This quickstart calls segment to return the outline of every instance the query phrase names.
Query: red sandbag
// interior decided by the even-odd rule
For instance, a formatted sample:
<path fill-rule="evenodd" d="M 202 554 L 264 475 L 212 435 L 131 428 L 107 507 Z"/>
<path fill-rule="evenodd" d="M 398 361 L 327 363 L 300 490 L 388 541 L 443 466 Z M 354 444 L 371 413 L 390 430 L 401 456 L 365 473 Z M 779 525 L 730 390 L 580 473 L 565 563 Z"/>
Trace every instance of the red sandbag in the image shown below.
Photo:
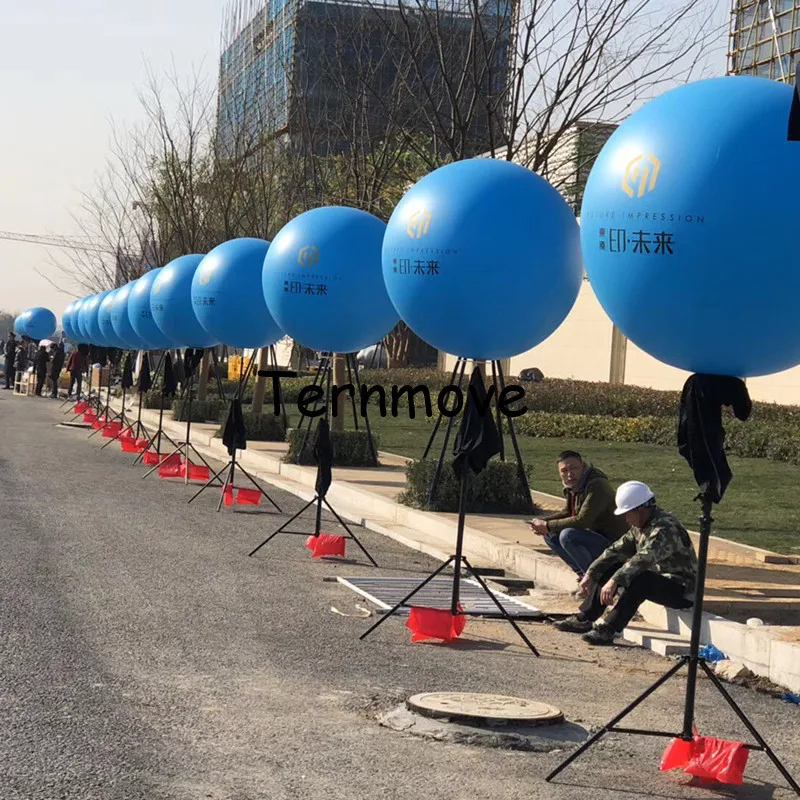
<path fill-rule="evenodd" d="M 740 742 L 729 741 L 711 737 L 695 735 L 693 742 L 686 742 L 680 739 L 673 739 L 667 747 L 662 758 L 661 770 L 666 771 L 677 768 L 683 768 L 686 773 L 708 782 L 714 782 L 731 785 L 742 785 L 744 774 L 750 751 Z"/>
<path fill-rule="evenodd" d="M 136 439 L 134 431 L 132 427 L 129 427 L 120 433 L 119 438 L 123 440 L 130 440 L 132 441 Z"/>
<path fill-rule="evenodd" d="M 204 481 L 208 481 L 210 477 L 210 471 L 208 466 L 189 463 L 188 466 L 188 476 L 189 480 Z M 187 464 L 181 466 L 181 477 L 186 477 Z"/>
<path fill-rule="evenodd" d="M 74 407 L 75 414 L 79 414 L 83 413 L 87 411 L 89 407 L 89 403 L 86 401 L 77 401 Z"/>
<path fill-rule="evenodd" d="M 139 442 L 141 440 L 132 440 L 121 437 L 119 438 L 122 452 L 132 453 L 137 452 L 143 452 L 147 445 L 146 439 L 140 447 Z"/>
<path fill-rule="evenodd" d="M 170 459 L 164 459 L 159 467 L 159 477 L 164 478 L 176 478 L 185 476 L 185 467 L 182 461 L 177 461 Z"/>
<path fill-rule="evenodd" d="M 92 423 L 92 427 L 97 430 L 101 429 L 106 425 L 107 421 L 107 417 L 104 415 L 99 417 L 95 417 Z"/>
<path fill-rule="evenodd" d="M 140 452 L 145 451 L 149 445 L 149 440 L 146 438 L 137 438 L 135 441 L 135 445 Z"/>
<path fill-rule="evenodd" d="M 226 484 L 223 491 L 223 501 L 225 506 L 229 507 L 233 505 L 234 499 L 233 484 Z"/>
<path fill-rule="evenodd" d="M 85 413 L 82 420 L 86 423 L 92 423 L 96 421 L 97 417 L 96 413 L 91 410 Z"/>
<path fill-rule="evenodd" d="M 329 534 L 320 532 L 319 536 L 310 535 L 304 545 L 311 550 L 314 558 L 318 558 L 324 556 L 345 556 L 345 538 L 342 536 Z"/>
<path fill-rule="evenodd" d="M 117 422 L 110 422 L 103 427 L 101 435 L 104 438 L 108 438 L 113 439 L 117 437 L 121 432 L 121 423 Z"/>
<path fill-rule="evenodd" d="M 144 452 L 142 460 L 144 464 L 154 466 L 160 463 L 160 457 L 158 453 L 149 449 L 148 451 Z"/>
<path fill-rule="evenodd" d="M 239 488 L 237 492 L 236 503 L 243 505 L 260 505 L 262 493 L 259 489 L 243 488 Z"/>
<path fill-rule="evenodd" d="M 445 641 L 450 641 L 460 636 L 465 627 L 466 619 L 463 615 L 453 615 L 450 610 L 419 607 L 412 607 L 410 611 L 406 626 L 412 631 L 412 643 L 429 639 L 439 639 Z M 462 606 L 458 605 L 459 610 L 463 610 Z"/>

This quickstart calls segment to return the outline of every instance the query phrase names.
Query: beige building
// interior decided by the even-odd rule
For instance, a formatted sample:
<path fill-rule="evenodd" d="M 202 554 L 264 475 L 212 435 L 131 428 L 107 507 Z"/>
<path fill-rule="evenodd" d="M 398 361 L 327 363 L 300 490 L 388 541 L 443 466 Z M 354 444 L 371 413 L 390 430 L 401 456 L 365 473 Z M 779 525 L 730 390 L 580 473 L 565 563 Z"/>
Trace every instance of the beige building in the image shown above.
<path fill-rule="evenodd" d="M 538 367 L 547 378 L 567 378 L 589 381 L 609 381 L 668 390 L 680 390 L 689 374 L 658 361 L 641 350 L 617 332 L 597 300 L 588 280 L 584 280 L 577 301 L 564 323 L 542 344 L 503 363 L 503 369 L 509 375 L 518 375 L 523 368 Z M 800 366 L 783 372 L 747 380 L 748 388 L 752 399 L 785 404 L 800 404 Z M 454 355 L 441 354 L 440 363 L 446 370 L 453 370 L 456 359 Z"/>

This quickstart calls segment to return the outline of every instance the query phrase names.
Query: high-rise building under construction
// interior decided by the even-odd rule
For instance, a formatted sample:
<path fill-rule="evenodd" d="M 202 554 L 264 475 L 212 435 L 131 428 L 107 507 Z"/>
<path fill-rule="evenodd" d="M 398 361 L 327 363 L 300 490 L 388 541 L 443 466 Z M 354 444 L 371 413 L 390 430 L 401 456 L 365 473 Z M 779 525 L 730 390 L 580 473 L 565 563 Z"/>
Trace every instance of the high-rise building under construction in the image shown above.
<path fill-rule="evenodd" d="M 732 7 L 728 62 L 728 74 L 752 75 L 786 82 L 793 80 L 800 48 L 800 0 L 733 0 Z"/>
<path fill-rule="evenodd" d="M 380 135 L 401 125 L 405 133 L 429 134 L 448 119 L 455 119 L 468 139 L 465 155 L 478 155 L 502 137 L 505 97 L 513 56 L 514 0 L 427 0 L 234 0 L 227 9 L 222 32 L 218 106 L 219 141 L 230 144 L 243 135 L 264 134 L 312 143 L 318 154 L 346 149 L 352 137 Z"/>

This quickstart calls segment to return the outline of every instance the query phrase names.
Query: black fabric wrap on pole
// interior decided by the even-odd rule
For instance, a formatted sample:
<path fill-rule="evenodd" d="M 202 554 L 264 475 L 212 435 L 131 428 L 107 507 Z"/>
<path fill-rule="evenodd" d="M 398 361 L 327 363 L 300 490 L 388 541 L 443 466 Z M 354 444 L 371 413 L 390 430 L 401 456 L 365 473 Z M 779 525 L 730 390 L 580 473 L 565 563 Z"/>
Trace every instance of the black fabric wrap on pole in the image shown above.
<path fill-rule="evenodd" d="M 787 141 L 800 141 L 800 64 L 796 71 L 794 92 L 789 115 L 787 137 Z"/>
<path fill-rule="evenodd" d="M 152 379 L 149 361 L 149 354 L 146 350 L 143 354 L 142 363 L 139 376 L 138 384 L 138 388 L 141 393 L 145 393 L 149 391 L 152 385 Z"/>
<path fill-rule="evenodd" d="M 452 468 L 460 480 L 469 469 L 476 474 L 481 472 L 492 457 L 500 452 L 500 441 L 499 434 L 487 402 L 487 396 L 480 367 L 475 366 L 471 376 L 463 415 L 454 443 Z M 485 413 L 481 413 L 480 408 L 483 408 Z"/>

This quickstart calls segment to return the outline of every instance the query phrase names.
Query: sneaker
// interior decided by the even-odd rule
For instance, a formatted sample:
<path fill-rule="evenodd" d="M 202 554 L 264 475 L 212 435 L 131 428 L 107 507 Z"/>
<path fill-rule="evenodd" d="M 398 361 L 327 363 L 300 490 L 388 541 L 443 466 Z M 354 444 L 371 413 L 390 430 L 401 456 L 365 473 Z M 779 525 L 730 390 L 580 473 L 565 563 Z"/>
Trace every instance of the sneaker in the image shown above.
<path fill-rule="evenodd" d="M 586 633 L 592 630 L 593 623 L 589 619 L 584 619 L 579 615 L 573 615 L 565 619 L 554 624 L 555 629 L 565 632 L 578 633 Z"/>
<path fill-rule="evenodd" d="M 591 630 L 583 634 L 582 639 L 592 645 L 600 646 L 607 645 L 612 645 L 617 634 L 611 626 L 606 623 L 598 623 L 593 626 Z"/>

